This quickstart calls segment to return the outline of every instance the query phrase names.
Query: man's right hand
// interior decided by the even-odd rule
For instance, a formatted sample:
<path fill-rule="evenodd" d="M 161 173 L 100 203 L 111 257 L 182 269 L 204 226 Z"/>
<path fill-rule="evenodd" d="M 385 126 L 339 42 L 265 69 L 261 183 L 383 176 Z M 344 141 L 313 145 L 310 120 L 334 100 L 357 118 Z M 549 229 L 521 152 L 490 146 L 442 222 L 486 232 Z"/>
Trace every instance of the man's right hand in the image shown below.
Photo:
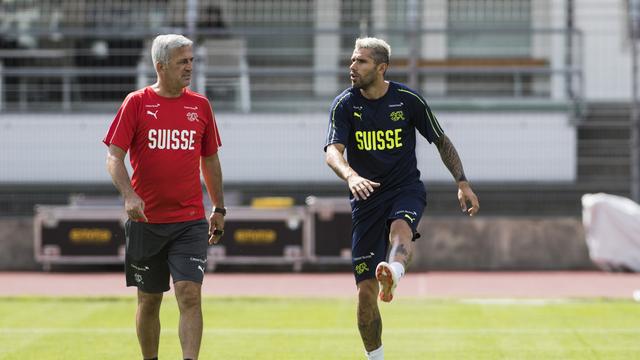
<path fill-rule="evenodd" d="M 348 186 L 351 192 L 356 199 L 357 200 L 366 200 L 374 191 L 374 189 L 379 187 L 381 183 L 374 182 L 355 174 L 353 174 L 349 176 L 348 175 L 347 180 Z"/>
<path fill-rule="evenodd" d="M 133 193 L 125 197 L 125 209 L 128 216 L 132 221 L 144 222 L 148 222 L 148 220 L 144 213 L 144 202 L 137 194 Z"/>

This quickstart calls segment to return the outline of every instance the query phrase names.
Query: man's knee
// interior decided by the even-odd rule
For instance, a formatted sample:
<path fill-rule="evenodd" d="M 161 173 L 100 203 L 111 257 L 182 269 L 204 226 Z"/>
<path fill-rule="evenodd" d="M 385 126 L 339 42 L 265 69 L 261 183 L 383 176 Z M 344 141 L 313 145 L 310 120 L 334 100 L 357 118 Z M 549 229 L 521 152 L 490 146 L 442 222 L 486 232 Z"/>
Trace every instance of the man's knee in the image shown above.
<path fill-rule="evenodd" d="M 406 221 L 402 219 L 395 219 L 391 224 L 390 230 L 389 237 L 391 241 L 403 241 L 407 242 L 412 240 L 413 236 L 413 231 Z"/>
<path fill-rule="evenodd" d="M 138 291 L 138 305 L 140 309 L 146 313 L 156 313 L 159 311 L 163 296 L 163 293 L 147 293 L 142 291 Z"/>
<path fill-rule="evenodd" d="M 181 309 L 191 308 L 195 307 L 199 307 L 201 303 L 201 285 L 197 283 L 190 281 L 180 281 L 175 283 L 176 298 Z"/>
<path fill-rule="evenodd" d="M 379 286 L 376 279 L 368 279 L 361 281 L 358 285 L 358 294 L 359 304 L 365 306 L 369 306 L 377 303 L 377 298 L 379 290 Z"/>

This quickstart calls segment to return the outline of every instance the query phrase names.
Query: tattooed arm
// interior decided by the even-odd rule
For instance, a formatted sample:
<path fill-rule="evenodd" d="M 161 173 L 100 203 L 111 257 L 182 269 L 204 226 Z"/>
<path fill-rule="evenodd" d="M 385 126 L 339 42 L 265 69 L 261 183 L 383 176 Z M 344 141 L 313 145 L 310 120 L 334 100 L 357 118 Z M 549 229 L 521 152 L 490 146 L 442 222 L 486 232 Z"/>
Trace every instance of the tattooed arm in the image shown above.
<path fill-rule="evenodd" d="M 443 162 L 453 176 L 458 186 L 458 199 L 463 212 L 467 212 L 470 216 L 474 216 L 479 211 L 479 203 L 477 197 L 471 188 L 466 178 L 462 164 L 462 163 L 454 146 L 448 137 L 444 134 L 435 142 Z M 470 208 L 466 207 L 468 203 L 472 204 Z"/>
<path fill-rule="evenodd" d="M 454 146 L 450 140 L 447 136 L 443 134 L 435 143 L 437 147 L 443 162 L 453 176 L 456 182 L 467 181 L 464 172 L 462 164 L 457 152 Z"/>

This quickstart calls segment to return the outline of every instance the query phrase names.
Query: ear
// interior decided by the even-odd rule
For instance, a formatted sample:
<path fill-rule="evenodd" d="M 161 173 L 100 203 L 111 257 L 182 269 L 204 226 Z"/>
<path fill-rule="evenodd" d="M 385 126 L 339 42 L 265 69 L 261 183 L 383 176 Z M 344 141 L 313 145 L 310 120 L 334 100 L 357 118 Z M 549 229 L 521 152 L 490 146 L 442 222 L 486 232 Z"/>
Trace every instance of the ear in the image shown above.
<path fill-rule="evenodd" d="M 154 65 L 156 72 L 161 72 L 161 69 L 162 71 L 164 65 L 162 63 L 158 62 L 154 64 L 155 66 Z"/>
<path fill-rule="evenodd" d="M 386 63 L 380 63 L 382 64 L 378 64 L 377 67 L 378 72 L 380 72 L 384 75 L 385 74 L 387 70 L 389 65 Z"/>

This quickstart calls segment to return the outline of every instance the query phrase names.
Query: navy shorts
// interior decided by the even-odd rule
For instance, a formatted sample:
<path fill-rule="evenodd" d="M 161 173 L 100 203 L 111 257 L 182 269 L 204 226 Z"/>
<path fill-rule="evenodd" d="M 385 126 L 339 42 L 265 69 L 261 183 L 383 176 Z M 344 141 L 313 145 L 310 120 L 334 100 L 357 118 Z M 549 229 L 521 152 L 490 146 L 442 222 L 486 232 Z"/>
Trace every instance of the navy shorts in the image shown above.
<path fill-rule="evenodd" d="M 125 225 L 126 249 L 125 262 L 126 286 L 136 286 L 142 291 L 150 293 L 160 293 L 170 290 L 170 275 L 174 282 L 185 280 L 202 283 L 206 268 L 208 241 L 208 222 L 204 219 L 191 221 L 165 224 L 152 224 L 128 220 Z"/>
<path fill-rule="evenodd" d="M 375 277 L 375 270 L 378 263 L 386 260 L 389 247 L 389 235 L 391 222 L 396 219 L 403 219 L 409 224 L 415 236 L 417 232 L 417 226 L 422 216 L 426 203 L 426 192 L 422 183 L 418 183 L 413 185 L 380 193 L 379 196 L 362 201 L 351 200 L 352 206 L 352 262 L 354 275 L 357 283 L 361 281 Z M 370 199 L 374 202 L 367 203 Z"/>

